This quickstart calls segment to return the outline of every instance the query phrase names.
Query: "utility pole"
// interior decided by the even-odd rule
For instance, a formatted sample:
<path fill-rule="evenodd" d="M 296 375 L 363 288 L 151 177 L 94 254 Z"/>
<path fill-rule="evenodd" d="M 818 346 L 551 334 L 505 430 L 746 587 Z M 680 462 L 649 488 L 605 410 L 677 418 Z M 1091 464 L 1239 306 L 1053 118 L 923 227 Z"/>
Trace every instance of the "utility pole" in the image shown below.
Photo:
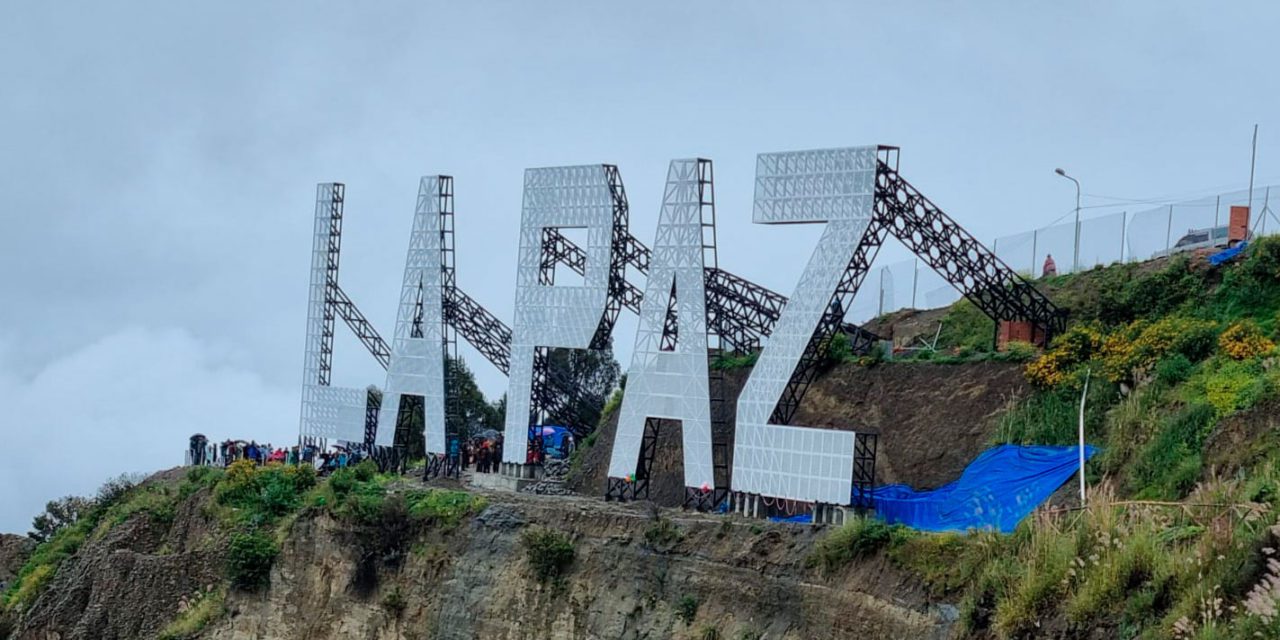
<path fill-rule="evenodd" d="M 1078 436 L 1079 434 L 1079 486 L 1081 507 L 1086 506 L 1085 461 L 1085 409 L 1091 371 L 1086 368 L 1086 377 L 1080 403 Z"/>
<path fill-rule="evenodd" d="M 1054 171 L 1059 175 L 1070 180 L 1075 183 L 1076 189 L 1075 223 L 1074 234 L 1074 252 L 1072 274 L 1079 271 L 1080 226 L 1081 196 L 1081 187 L 1079 181 L 1065 172 L 1062 168 L 1058 168 Z"/>
<path fill-rule="evenodd" d="M 1256 148 L 1258 125 L 1255 124 L 1252 141 L 1251 160 L 1248 201 L 1248 207 L 1249 215 L 1253 215 L 1252 203 L 1253 199 L 1254 178 L 1256 162 Z"/>

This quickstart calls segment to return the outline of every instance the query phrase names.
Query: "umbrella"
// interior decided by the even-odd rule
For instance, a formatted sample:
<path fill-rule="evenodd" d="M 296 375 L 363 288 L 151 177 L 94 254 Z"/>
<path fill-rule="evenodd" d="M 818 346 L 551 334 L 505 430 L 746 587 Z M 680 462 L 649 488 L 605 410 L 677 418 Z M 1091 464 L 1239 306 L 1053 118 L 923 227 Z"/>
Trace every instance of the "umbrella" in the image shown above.
<path fill-rule="evenodd" d="M 501 434 L 497 430 L 491 429 L 487 429 L 480 432 L 479 435 L 481 438 L 488 439 L 493 439 L 497 438 Z"/>

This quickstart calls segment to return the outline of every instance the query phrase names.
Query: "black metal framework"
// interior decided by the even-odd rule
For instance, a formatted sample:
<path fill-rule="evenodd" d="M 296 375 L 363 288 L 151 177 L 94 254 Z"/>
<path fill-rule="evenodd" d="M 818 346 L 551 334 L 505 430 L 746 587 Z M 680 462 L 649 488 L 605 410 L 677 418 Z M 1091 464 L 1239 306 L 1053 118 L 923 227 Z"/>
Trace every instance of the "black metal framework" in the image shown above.
<path fill-rule="evenodd" d="M 707 267 L 705 288 L 709 313 L 708 327 L 721 335 L 729 352 L 746 353 L 759 349 L 763 341 L 770 333 L 788 299 L 783 295 L 717 267 Z M 554 269 L 554 264 L 563 264 L 582 276 L 586 252 L 557 231 L 548 230 L 543 243 L 543 269 Z M 614 245 L 615 261 L 619 256 L 643 275 L 647 275 L 652 251 L 633 236 L 628 235 L 626 241 Z M 841 322 L 842 329 L 850 336 L 853 353 L 866 354 L 880 338 L 873 333 L 855 324 Z M 643 291 L 635 285 L 625 281 L 619 293 L 623 306 L 638 314 Z"/>
<path fill-rule="evenodd" d="M 374 387 L 370 387 L 367 391 L 364 439 L 363 443 L 366 451 L 372 451 L 375 445 L 378 420 L 382 398 L 381 394 Z"/>
<path fill-rule="evenodd" d="M 341 183 L 331 183 L 332 196 L 329 202 L 329 223 L 326 253 L 325 276 L 325 303 L 322 314 L 322 325 L 319 368 L 317 384 L 329 387 L 331 381 L 333 345 L 335 333 L 335 310 L 330 300 L 336 296 L 334 291 L 337 287 L 340 259 L 341 235 L 345 195 L 345 185 Z"/>
<path fill-rule="evenodd" d="M 460 438 L 459 423 L 461 419 L 460 402 L 455 382 L 457 374 L 457 334 L 449 322 L 444 303 L 445 294 L 456 287 L 454 198 L 453 189 L 453 178 L 449 176 L 439 176 L 438 210 L 439 214 L 441 291 L 442 301 L 441 334 L 444 372 L 445 408 L 444 422 L 445 428 L 446 448 L 452 451 L 454 442 Z M 423 473 L 423 480 L 441 476 L 459 476 L 461 467 L 460 461 L 450 453 L 431 455 L 429 451 Z M 419 296 L 414 323 L 414 337 L 422 337 L 423 309 L 420 286 Z"/>
<path fill-rule="evenodd" d="M 1003 321 L 1024 321 L 1031 323 L 1033 340 L 1048 342 L 1065 329 L 1067 313 L 1055 305 L 1031 283 L 1019 275 L 898 174 L 898 148 L 881 146 L 876 179 L 875 215 L 891 233 L 998 324 Z"/>
<path fill-rule="evenodd" d="M 864 433 L 860 432 L 856 434 L 855 443 L 852 488 L 852 505 L 857 508 L 868 509 L 873 506 L 873 490 L 875 482 L 875 468 L 878 440 L 878 434 L 872 432 Z"/>
<path fill-rule="evenodd" d="M 723 315 L 717 306 L 706 304 L 706 316 L 708 351 L 708 382 L 713 474 L 713 486 L 708 490 L 701 487 L 686 487 L 684 506 L 701 511 L 712 511 L 729 495 L 731 476 L 731 449 L 729 442 L 725 378 L 722 369 L 710 365 L 710 360 L 724 351 L 725 338 L 722 330 L 737 331 L 741 324 L 724 327 L 712 322 Z M 704 270 L 704 287 L 706 273 L 719 273 L 716 228 L 716 216 L 713 163 L 709 160 L 698 158 L 697 167 L 701 230 L 701 246 Z M 668 308 L 667 322 L 671 322 L 675 316 L 674 309 L 675 298 L 673 289 L 672 306 Z"/>
<path fill-rule="evenodd" d="M 867 353 L 880 337 L 842 319 L 886 235 L 893 234 L 995 321 L 1027 321 L 1033 326 L 1033 339 L 1049 340 L 1065 328 L 1066 314 L 994 255 L 898 174 L 898 148 L 881 146 L 877 166 L 875 213 L 841 280 L 825 313 L 770 420 L 777 424 L 788 424 L 818 372 L 830 341 L 838 330 L 849 335 L 855 353 Z M 717 335 L 721 348 L 741 352 L 757 349 L 770 333 L 788 298 L 714 266 L 706 269 L 708 331 Z M 647 275 L 652 252 L 626 230 L 627 201 L 617 167 L 605 164 L 614 198 L 613 261 L 610 266 L 609 301 L 591 346 L 605 345 L 621 307 L 639 312 L 642 290 L 624 279 L 627 265 Z M 511 329 L 459 288 L 451 266 L 443 288 L 444 323 L 455 335 L 460 335 L 503 373 L 509 370 Z M 322 385 L 327 383 L 331 365 L 333 314 L 340 315 L 384 368 L 389 366 L 390 348 L 337 283 L 343 196 L 342 185 L 337 184 L 331 218 L 325 317 L 326 325 L 321 368 Z M 541 357 L 535 360 L 535 405 L 543 414 L 564 415 L 574 385 L 549 373 L 546 350 L 541 350 Z M 564 264 L 581 275 L 585 270 L 585 252 L 557 231 L 549 228 L 543 238 L 543 268 L 552 275 L 556 264 Z M 867 492 L 873 479 L 876 434 L 860 434 L 855 460 L 854 490 Z M 576 436 L 585 437 L 595 425 L 570 425 Z M 452 258 L 452 212 L 450 188 L 449 253 Z M 657 422 L 645 428 L 656 444 Z M 729 463 L 726 451 L 722 468 L 727 476 Z M 672 340 L 679 330 L 671 323 Z"/>

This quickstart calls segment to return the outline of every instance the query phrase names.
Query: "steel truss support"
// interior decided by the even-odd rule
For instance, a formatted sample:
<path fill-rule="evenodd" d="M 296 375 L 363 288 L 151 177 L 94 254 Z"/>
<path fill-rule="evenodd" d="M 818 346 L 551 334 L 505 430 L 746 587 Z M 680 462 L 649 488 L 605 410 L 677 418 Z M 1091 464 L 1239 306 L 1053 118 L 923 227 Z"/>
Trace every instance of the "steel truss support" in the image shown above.
<path fill-rule="evenodd" d="M 341 235 L 345 195 L 345 185 L 341 183 L 331 183 L 332 195 L 329 206 L 328 242 L 325 255 L 325 282 L 323 318 L 317 384 L 325 386 L 330 385 L 331 381 L 333 346 L 335 331 L 335 308 L 331 300 L 337 297 L 337 285 L 340 259 Z"/>
<path fill-rule="evenodd" d="M 1025 321 L 1031 324 L 1033 341 L 1043 340 L 1046 344 L 1065 329 L 1067 315 L 1029 282 L 1019 275 L 898 174 L 898 148 L 881 147 L 876 186 L 876 216 L 891 233 L 998 324 L 1003 321 Z"/>
<path fill-rule="evenodd" d="M 708 308 L 711 313 L 707 324 L 724 338 L 726 350 L 742 353 L 758 350 L 771 331 L 787 301 L 787 297 L 718 267 L 707 267 L 705 284 Z M 544 267 L 553 269 L 555 264 L 563 264 L 579 275 L 583 274 L 585 252 L 558 232 L 550 230 L 544 237 Z M 647 275 L 652 251 L 633 236 L 628 235 L 626 241 L 614 246 L 615 256 L 623 255 L 629 264 L 642 274 Z M 869 353 L 879 337 L 856 324 L 841 322 L 842 330 L 850 336 L 853 352 L 859 354 Z M 643 292 L 637 285 L 626 282 L 620 294 L 623 306 L 638 314 Z"/>
<path fill-rule="evenodd" d="M 456 287 L 454 194 L 452 176 L 439 176 L 440 186 L 438 197 L 442 300 L 441 335 L 444 358 L 445 420 L 446 454 L 428 455 L 424 471 L 424 480 L 439 476 L 456 477 L 460 475 L 461 465 L 460 456 L 453 453 L 461 450 L 459 427 L 461 419 L 460 402 L 456 383 L 457 369 L 457 334 L 449 321 L 449 314 L 444 310 L 447 306 L 447 293 Z M 421 325 L 423 321 L 421 298 L 415 320 L 415 337 L 422 336 Z"/>

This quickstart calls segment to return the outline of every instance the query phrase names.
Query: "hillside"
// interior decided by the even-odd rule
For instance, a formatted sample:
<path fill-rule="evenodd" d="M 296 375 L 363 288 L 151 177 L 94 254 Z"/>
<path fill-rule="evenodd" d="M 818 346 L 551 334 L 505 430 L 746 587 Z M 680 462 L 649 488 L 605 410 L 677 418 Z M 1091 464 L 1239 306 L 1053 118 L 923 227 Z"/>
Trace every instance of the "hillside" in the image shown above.
<path fill-rule="evenodd" d="M 35 548 L 11 538 L 0 540 L 0 581 L 7 567 L 20 567 L 5 591 L 0 637 L 22 638 L 784 638 L 1280 638 L 1280 519 L 1280 375 L 1276 344 L 1280 321 L 1280 239 L 1260 242 L 1233 264 L 1213 268 L 1196 255 L 1046 279 L 1044 289 L 1073 312 L 1070 329 L 1046 350 L 991 354 L 991 324 L 966 302 L 938 311 L 895 314 L 878 320 L 878 329 L 899 339 L 943 321 L 939 350 L 887 361 L 832 351 L 829 371 L 813 387 L 795 421 L 819 427 L 874 429 L 881 433 L 879 480 L 934 487 L 953 478 L 976 453 L 995 443 L 1073 444 L 1078 403 L 1088 379 L 1087 436 L 1103 450 L 1086 469 L 1091 489 L 1086 509 L 1064 490 L 1058 508 L 1041 510 L 1011 534 L 922 534 L 863 518 L 839 528 L 787 525 L 600 500 L 616 405 L 574 463 L 574 485 L 584 496 L 546 497 L 468 491 L 451 482 L 425 488 L 416 480 L 376 474 L 368 466 L 324 479 L 285 467 L 177 470 L 104 493 L 78 520 Z M 666 428 L 655 480 L 655 503 L 674 504 L 680 494 L 678 429 Z M 745 380 L 750 359 L 722 363 L 734 390 Z"/>
<path fill-rule="evenodd" d="M 479 638 L 860 637 L 944 637 L 954 608 L 932 606 L 905 573 L 882 560 L 821 578 L 804 563 L 821 536 L 818 530 L 676 512 L 655 512 L 639 504 L 623 508 L 590 499 L 462 492 L 374 474 L 370 469 L 345 471 L 325 482 L 281 468 L 262 470 L 242 466 L 229 471 L 174 472 L 150 480 L 108 508 L 73 555 L 37 565 L 57 567 L 38 597 L 26 601 L 11 638 L 100 638 Z"/>

